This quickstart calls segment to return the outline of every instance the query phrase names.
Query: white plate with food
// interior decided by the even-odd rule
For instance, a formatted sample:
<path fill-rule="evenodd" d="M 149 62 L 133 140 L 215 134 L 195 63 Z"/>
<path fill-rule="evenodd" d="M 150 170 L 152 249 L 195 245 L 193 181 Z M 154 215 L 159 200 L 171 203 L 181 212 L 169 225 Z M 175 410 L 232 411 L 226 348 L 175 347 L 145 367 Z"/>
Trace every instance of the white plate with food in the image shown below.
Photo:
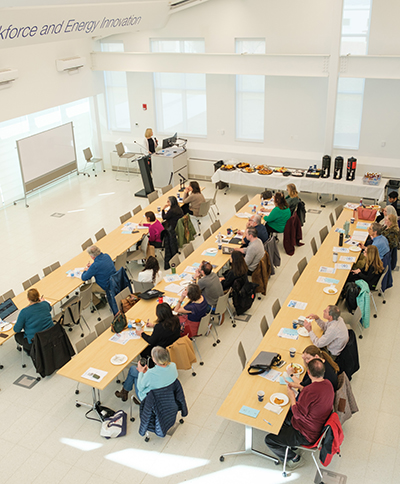
<path fill-rule="evenodd" d="M 132 327 L 136 329 L 140 329 L 144 327 L 145 326 L 145 322 L 140 319 L 134 319 L 136 320 L 132 320 L 128 321 L 132 324 Z"/>
<path fill-rule="evenodd" d="M 348 249 L 352 252 L 360 252 L 361 250 L 362 249 L 358 246 L 353 246 Z"/>
<path fill-rule="evenodd" d="M 302 326 L 297 328 L 297 331 L 299 335 L 304 337 L 308 337 L 309 335 L 308 331 Z"/>
<path fill-rule="evenodd" d="M 288 396 L 282 393 L 275 393 L 270 396 L 270 400 L 272 404 L 277 405 L 282 407 L 288 404 L 289 403 L 289 399 Z"/>
<path fill-rule="evenodd" d="M 215 254 L 218 253 L 218 249 L 214 248 L 213 248 L 206 249 L 207 252 L 211 254 Z"/>
<path fill-rule="evenodd" d="M 290 363 L 286 368 L 286 372 L 287 370 L 288 374 L 292 374 L 293 372 L 293 375 L 298 377 L 300 375 L 304 372 L 304 369 L 302 365 L 297 363 Z"/>
<path fill-rule="evenodd" d="M 0 330 L 6 332 L 10 330 L 11 328 L 12 330 L 13 325 L 10 323 L 4 322 L 4 324 L 3 322 L 1 326 L 0 324 Z"/>
<path fill-rule="evenodd" d="M 110 360 L 112 364 L 117 366 L 120 365 L 125 364 L 128 359 L 127 355 L 121 354 L 116 354 Z"/>
<path fill-rule="evenodd" d="M 328 287 L 324 287 L 323 292 L 329 295 L 333 295 L 337 293 L 338 291 L 338 289 L 336 287 L 332 286 L 326 286 Z"/>

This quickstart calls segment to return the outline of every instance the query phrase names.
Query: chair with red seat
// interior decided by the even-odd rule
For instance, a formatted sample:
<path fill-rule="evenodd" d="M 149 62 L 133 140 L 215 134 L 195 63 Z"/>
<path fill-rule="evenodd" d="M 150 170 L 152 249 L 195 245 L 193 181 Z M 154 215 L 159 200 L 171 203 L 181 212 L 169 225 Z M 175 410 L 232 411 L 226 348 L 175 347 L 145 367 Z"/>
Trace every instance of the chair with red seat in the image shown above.
<path fill-rule="evenodd" d="M 324 484 L 322 480 L 323 477 L 314 454 L 318 451 L 320 452 L 319 458 L 322 464 L 326 467 L 331 461 L 334 454 L 339 454 L 340 446 L 343 441 L 343 432 L 337 412 L 332 412 L 325 424 L 321 435 L 315 443 L 307 446 L 307 445 L 298 446 L 297 448 L 302 450 L 311 452 L 312 456 L 314 462 L 321 480 L 320 479 L 320 484 Z M 286 469 L 288 451 L 290 450 L 288 445 L 286 449 L 282 475 L 285 477 L 288 475 Z"/>

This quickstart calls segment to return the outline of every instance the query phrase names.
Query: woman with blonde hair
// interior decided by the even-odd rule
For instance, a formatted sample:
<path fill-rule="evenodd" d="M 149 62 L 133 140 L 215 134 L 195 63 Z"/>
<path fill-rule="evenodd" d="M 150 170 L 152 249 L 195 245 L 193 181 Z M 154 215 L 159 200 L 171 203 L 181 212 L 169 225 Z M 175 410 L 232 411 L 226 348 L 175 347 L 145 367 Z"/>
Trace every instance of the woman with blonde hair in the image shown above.
<path fill-rule="evenodd" d="M 158 141 L 157 140 L 154 136 L 153 130 L 151 128 L 147 128 L 145 132 L 145 138 L 144 145 L 150 155 L 155 153 L 158 145 Z"/>
<path fill-rule="evenodd" d="M 385 216 L 384 223 L 386 227 L 381 234 L 386 237 L 389 243 L 390 250 L 395 248 L 397 249 L 399 245 L 399 228 L 398 224 L 397 213 L 396 215 L 392 213 L 392 214 Z M 384 208 L 387 209 L 388 207 Z"/>
<path fill-rule="evenodd" d="M 347 280 L 349 282 L 354 282 L 361 279 L 368 283 L 370 290 L 374 290 L 384 269 L 382 261 L 379 256 L 379 253 L 377 247 L 373 245 L 369 245 L 364 249 L 365 259 L 365 264 L 364 268 L 360 269 L 356 269 L 352 270 Z"/>
<path fill-rule="evenodd" d="M 292 215 L 297 208 L 300 198 L 299 200 L 299 195 L 296 187 L 295 184 L 291 183 L 287 185 L 288 196 L 287 194 L 286 198 L 285 198 L 289 206 Z"/>
<path fill-rule="evenodd" d="M 35 288 L 32 288 L 27 291 L 27 297 L 29 302 L 28 306 L 21 310 L 14 326 L 15 338 L 18 344 L 22 346 L 25 351 L 29 354 L 31 349 L 33 339 L 36 333 L 43 331 L 52 327 L 53 323 L 51 316 L 51 305 L 41 297 L 39 293 Z"/>
<path fill-rule="evenodd" d="M 338 381 L 337 374 L 339 370 L 339 367 L 332 358 L 327 352 L 319 348 L 314 345 L 310 345 L 303 350 L 302 358 L 306 366 L 307 366 L 310 361 L 314 359 L 318 359 L 322 361 L 325 366 L 325 370 L 324 379 L 328 380 L 331 382 L 335 392 L 337 391 Z M 301 382 L 297 377 L 293 377 L 295 383 L 289 383 L 290 387 L 295 388 L 301 391 L 305 387 L 311 384 L 311 380 L 309 376 L 307 371 L 305 371 L 304 376 Z M 292 376 L 293 374 L 289 369 L 288 373 Z"/>

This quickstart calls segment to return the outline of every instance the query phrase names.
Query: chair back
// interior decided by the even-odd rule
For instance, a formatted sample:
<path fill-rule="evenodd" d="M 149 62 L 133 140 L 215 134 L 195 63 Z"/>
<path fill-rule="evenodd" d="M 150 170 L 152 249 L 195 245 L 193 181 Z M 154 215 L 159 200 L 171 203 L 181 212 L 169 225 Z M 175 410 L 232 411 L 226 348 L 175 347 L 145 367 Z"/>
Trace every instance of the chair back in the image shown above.
<path fill-rule="evenodd" d="M 279 299 L 276 299 L 272 306 L 272 312 L 274 319 L 275 319 L 281 308 L 281 307 Z"/>
<path fill-rule="evenodd" d="M 210 229 L 211 227 L 211 232 L 213 233 L 217 231 L 221 226 L 221 224 L 219 220 L 216 220 L 216 221 L 212 223 Z"/>
<path fill-rule="evenodd" d="M 249 202 L 249 198 L 247 194 L 246 194 L 242 196 L 240 200 L 242 201 L 243 205 Z"/>
<path fill-rule="evenodd" d="M 242 365 L 242 369 L 244 370 L 247 360 L 246 355 L 242 342 L 239 342 L 238 347 L 238 354 Z"/>
<path fill-rule="evenodd" d="M 120 223 L 123 224 L 129 219 L 130 219 L 132 215 L 130 214 L 132 213 L 128 212 L 126 213 L 121 216 L 120 217 Z"/>
<path fill-rule="evenodd" d="M 11 290 L 7 291 L 7 292 L 3 294 L 4 301 L 8 299 L 16 297 L 15 296 L 15 294 L 13 290 Z"/>
<path fill-rule="evenodd" d="M 149 237 L 147 233 L 142 239 L 141 248 L 146 257 L 144 258 L 147 258 L 148 254 L 147 254 L 149 246 Z M 154 255 L 153 253 L 152 255 Z"/>
<path fill-rule="evenodd" d="M 245 201 L 244 203 L 242 199 L 240 199 L 235 205 L 235 212 L 238 212 L 246 203 Z"/>
<path fill-rule="evenodd" d="M 120 311 L 121 305 L 121 301 L 130 295 L 130 291 L 129 288 L 124 288 L 122 291 L 115 296 L 115 301 L 118 308 Z"/>
<path fill-rule="evenodd" d="M 171 190 L 172 188 L 172 184 L 168 184 L 170 185 L 167 185 L 161 188 L 161 193 L 164 194 Z"/>
<path fill-rule="evenodd" d="M 95 340 L 97 336 L 96 335 L 95 331 L 93 331 L 83 338 L 87 346 Z"/>
<path fill-rule="evenodd" d="M 136 206 L 132 211 L 132 214 L 135 215 L 141 211 L 142 209 L 141 205 Z"/>
<path fill-rule="evenodd" d="M 31 284 L 29 279 L 27 280 L 22 283 L 23 287 L 24 290 L 30 289 L 28 288 L 31 287 Z"/>
<path fill-rule="evenodd" d="M 88 283 L 90 284 L 85 284 L 80 287 L 81 311 L 85 310 L 88 306 L 89 307 L 92 301 L 92 292 L 91 287 L 92 289 L 92 283 Z"/>
<path fill-rule="evenodd" d="M 64 318 L 64 325 L 79 324 L 80 320 L 81 312 L 81 302 L 80 298 L 77 298 L 74 303 L 73 303 L 69 305 L 63 310 Z"/>
<path fill-rule="evenodd" d="M 86 162 L 89 162 L 91 159 L 93 155 L 92 154 L 90 147 L 83 150 L 83 151 Z"/>
<path fill-rule="evenodd" d="M 212 233 L 210 228 L 206 230 L 203 234 L 203 240 L 205 241 L 210 237 Z"/>
<path fill-rule="evenodd" d="M 95 332 L 97 336 L 97 337 L 101 335 L 105 330 L 104 322 L 102 321 L 101 321 L 96 324 L 95 325 L 94 330 L 95 328 Z"/>
<path fill-rule="evenodd" d="M 336 221 L 338 219 L 341 214 L 343 210 L 343 205 L 340 205 L 335 208 Z"/>
<path fill-rule="evenodd" d="M 82 339 L 78 340 L 75 344 L 76 353 L 80 353 L 87 345 L 83 337 Z M 99 324 L 101 324 L 100 322 Z"/>
<path fill-rule="evenodd" d="M 191 368 L 192 364 L 197 361 L 194 350 L 192 341 L 189 338 L 187 334 L 185 336 L 176 340 L 172 345 L 167 348 L 170 354 L 171 361 L 175 363 L 178 370 L 187 370 Z"/>
<path fill-rule="evenodd" d="M 115 145 L 117 152 L 117 153 L 119 157 L 123 156 L 123 155 L 125 152 L 124 146 L 122 142 L 119 143 Z"/>
<path fill-rule="evenodd" d="M 88 239 L 81 245 L 82 251 L 86 251 L 85 250 L 93 245 L 93 242 L 91 238 Z"/>
<path fill-rule="evenodd" d="M 216 188 L 214 192 L 213 198 L 211 200 L 211 205 L 216 205 L 217 196 L 218 192 L 218 188 Z"/>
<path fill-rule="evenodd" d="M 172 264 L 176 264 L 174 265 L 177 266 L 181 263 L 180 258 L 178 253 L 176 254 L 171 258 L 169 262 L 171 267 Z"/>
<path fill-rule="evenodd" d="M 159 198 L 159 195 L 157 191 L 155 189 L 154 191 L 148 194 L 147 196 L 149 203 L 149 204 L 153 202 Z"/>
<path fill-rule="evenodd" d="M 310 242 L 310 243 L 312 250 L 314 256 L 316 254 L 318 250 L 316 242 L 314 237 L 313 237 Z"/>
<path fill-rule="evenodd" d="M 127 260 L 127 252 L 123 252 L 123 253 L 116 257 L 114 264 L 116 271 L 118 271 L 121 267 L 125 267 Z"/>
<path fill-rule="evenodd" d="M 321 245 L 324 241 L 329 232 L 327 226 L 324 226 L 319 232 L 321 243 Z"/>
<path fill-rule="evenodd" d="M 207 216 L 210 208 L 210 200 L 200 203 L 199 212 L 197 216 L 198 217 L 203 217 Z"/>
<path fill-rule="evenodd" d="M 297 282 L 300 276 L 299 271 L 297 271 L 293 274 L 292 279 L 293 284 L 294 286 Z"/>
<path fill-rule="evenodd" d="M 44 276 L 47 276 L 48 275 L 52 272 L 51 267 L 52 266 L 48 266 L 44 268 L 43 267 L 43 272 Z"/>
<path fill-rule="evenodd" d="M 95 235 L 96 241 L 98 241 L 104 237 L 105 235 L 106 237 L 106 233 L 104 229 L 104 228 L 100 229 Z"/>
<path fill-rule="evenodd" d="M 147 282 L 149 283 L 142 282 L 135 280 L 132 281 L 134 288 L 134 292 L 136 293 L 140 292 L 141 293 L 151 289 L 154 287 L 154 283 L 152 282 Z"/>
<path fill-rule="evenodd" d="M 261 320 L 260 324 L 260 328 L 262 333 L 263 338 L 269 329 L 269 326 L 266 318 L 265 315 L 264 315 Z"/>
<path fill-rule="evenodd" d="M 54 271 L 60 267 L 61 267 L 61 265 L 59 261 L 56 262 L 52 264 L 51 263 L 50 269 L 51 267 L 51 271 Z"/>
<path fill-rule="evenodd" d="M 301 275 L 307 265 L 307 260 L 305 256 L 304 258 L 299 261 L 297 265 L 298 269 L 299 275 Z"/>
<path fill-rule="evenodd" d="M 182 252 L 185 258 L 187 258 L 190 254 L 194 252 L 193 244 L 190 241 L 182 250 Z"/>
<path fill-rule="evenodd" d="M 114 317 L 111 313 L 109 316 L 108 316 L 103 320 L 102 321 L 104 325 L 105 329 L 105 330 L 109 329 L 113 321 Z"/>
<path fill-rule="evenodd" d="M 31 285 L 33 285 L 41 280 L 40 279 L 40 278 L 38 274 L 34 275 L 34 276 L 30 278 Z"/>
<path fill-rule="evenodd" d="M 209 331 L 211 323 L 210 324 L 211 317 L 211 313 L 207 313 L 206 315 L 202 317 L 198 328 L 197 335 L 200 336 L 206 336 Z"/>
<path fill-rule="evenodd" d="M 332 228 L 335 222 L 334 221 L 334 219 L 332 211 L 329 215 L 329 219 L 331 226 Z"/>
<path fill-rule="evenodd" d="M 228 306 L 229 290 L 227 293 L 219 297 L 217 302 L 215 310 L 215 314 L 217 314 L 224 315 L 227 310 Z"/>

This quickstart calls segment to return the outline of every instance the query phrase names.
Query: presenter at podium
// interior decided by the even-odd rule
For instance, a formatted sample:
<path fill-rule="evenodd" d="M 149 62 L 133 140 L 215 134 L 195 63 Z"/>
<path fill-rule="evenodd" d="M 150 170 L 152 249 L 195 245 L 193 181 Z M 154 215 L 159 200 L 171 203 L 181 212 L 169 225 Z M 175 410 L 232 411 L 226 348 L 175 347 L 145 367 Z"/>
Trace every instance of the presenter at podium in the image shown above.
<path fill-rule="evenodd" d="M 158 145 L 158 142 L 154 135 L 152 128 L 147 128 L 145 132 L 145 134 L 144 147 L 147 149 L 149 157 L 149 162 L 150 170 L 152 169 L 151 162 L 151 155 L 155 153 Z"/>

